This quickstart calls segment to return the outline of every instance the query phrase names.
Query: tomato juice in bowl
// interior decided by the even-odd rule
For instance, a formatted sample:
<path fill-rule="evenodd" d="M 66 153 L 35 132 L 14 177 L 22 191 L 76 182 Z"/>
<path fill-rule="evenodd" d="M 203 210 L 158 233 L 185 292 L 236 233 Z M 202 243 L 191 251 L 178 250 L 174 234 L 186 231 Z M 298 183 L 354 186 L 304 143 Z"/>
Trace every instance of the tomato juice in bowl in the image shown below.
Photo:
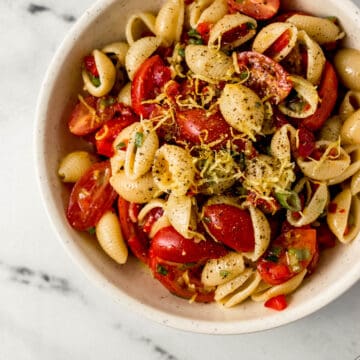
<path fill-rule="evenodd" d="M 41 191 L 47 211 L 60 240 L 70 254 L 88 276 L 93 279 L 113 297 L 132 309 L 154 320 L 177 328 L 196 332 L 213 333 L 242 333 L 263 330 L 285 324 L 305 316 L 327 304 L 346 290 L 359 278 L 360 268 L 358 260 L 360 253 L 360 243 L 358 238 L 347 245 L 338 244 L 335 248 L 324 252 L 317 269 L 290 298 L 289 306 L 284 312 L 275 312 L 264 307 L 260 304 L 247 301 L 236 307 L 225 310 L 214 304 L 191 303 L 172 295 L 155 280 L 151 276 L 147 268 L 131 256 L 125 265 L 118 265 L 107 256 L 93 237 L 85 232 L 79 233 L 70 227 L 65 216 L 69 195 L 68 191 L 61 182 L 57 174 L 60 159 L 71 151 L 89 148 L 85 141 L 79 145 L 79 139 L 69 134 L 67 124 L 68 118 L 77 98 L 78 93 L 82 87 L 81 66 L 82 59 L 95 48 L 100 48 L 107 44 L 124 39 L 124 27 L 119 26 L 140 9 L 156 13 L 163 2 L 157 1 L 149 5 L 141 1 L 122 2 L 118 1 L 99 1 L 82 17 L 65 39 L 55 56 L 44 81 L 38 104 L 36 134 L 36 158 Z M 355 48 L 359 42 L 359 21 L 356 15 L 357 8 L 349 2 L 326 1 L 319 4 L 307 0 L 302 1 L 282 1 L 284 8 L 298 10 L 321 16 L 336 15 L 346 34 L 344 42 L 346 46 Z"/>

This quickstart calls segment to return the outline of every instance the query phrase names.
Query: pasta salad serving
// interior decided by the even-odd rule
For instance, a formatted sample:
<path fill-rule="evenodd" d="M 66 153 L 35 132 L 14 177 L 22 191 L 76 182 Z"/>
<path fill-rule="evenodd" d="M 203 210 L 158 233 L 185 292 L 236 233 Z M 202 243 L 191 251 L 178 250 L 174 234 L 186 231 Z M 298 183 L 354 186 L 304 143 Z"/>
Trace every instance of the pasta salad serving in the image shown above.
<path fill-rule="evenodd" d="M 89 232 L 109 257 L 119 264 L 125 264 L 129 256 L 135 256 L 168 291 L 191 302 L 216 303 L 226 308 L 251 300 L 264 303 L 267 308 L 282 310 L 287 307 L 288 295 L 295 291 L 316 269 L 319 260 L 326 249 L 356 241 L 360 226 L 360 51 L 340 46 L 345 35 L 336 17 L 320 17 L 300 11 L 282 12 L 280 0 L 263 1 L 207 0 L 166 0 L 157 14 L 144 11 L 131 14 L 125 26 L 125 38 L 93 50 L 80 60 L 83 86 L 71 111 L 67 125 L 70 133 L 89 143 L 91 151 L 77 150 L 67 154 L 59 163 L 58 174 L 63 182 L 72 184 L 65 216 L 70 226 L 79 231 Z"/>

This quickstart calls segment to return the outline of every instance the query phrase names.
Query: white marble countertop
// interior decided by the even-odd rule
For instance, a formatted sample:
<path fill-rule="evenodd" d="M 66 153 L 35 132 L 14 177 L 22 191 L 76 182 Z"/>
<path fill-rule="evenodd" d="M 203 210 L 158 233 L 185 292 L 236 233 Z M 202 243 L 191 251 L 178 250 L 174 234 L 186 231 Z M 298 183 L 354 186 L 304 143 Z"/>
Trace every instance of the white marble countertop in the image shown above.
<path fill-rule="evenodd" d="M 232 358 L 255 359 L 353 359 L 360 357 L 360 283 L 356 284 L 345 294 L 323 309 L 304 319 L 271 331 L 239 336 L 213 336 L 181 332 L 152 322 L 126 310 L 106 297 L 105 293 L 87 280 L 64 251 L 51 228 L 41 203 L 34 171 L 33 142 L 34 110 L 41 81 L 51 58 L 65 34 L 85 9 L 91 4 L 94 0 L 35 0 L 1 0 L 0 5 L 0 67 L 2 71 L 0 91 L 0 153 L 2 165 L 0 169 L 1 180 L 0 195 L 1 202 L 0 215 L 1 244 L 0 249 L 0 360 L 121 359 L 177 360 L 194 359 L 228 359 Z"/>

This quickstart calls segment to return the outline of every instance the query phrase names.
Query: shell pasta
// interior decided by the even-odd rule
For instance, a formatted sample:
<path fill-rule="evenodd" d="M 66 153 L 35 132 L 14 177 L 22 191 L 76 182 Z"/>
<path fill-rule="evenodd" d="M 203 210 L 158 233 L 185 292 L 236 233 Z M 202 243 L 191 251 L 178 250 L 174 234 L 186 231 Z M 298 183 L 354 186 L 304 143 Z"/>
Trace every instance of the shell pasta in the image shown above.
<path fill-rule="evenodd" d="M 341 40 L 345 35 L 336 19 L 319 17 L 297 11 L 278 15 L 277 5 L 271 12 L 253 14 L 245 5 L 222 0 L 165 0 L 157 13 L 137 12 L 130 15 L 124 27 L 124 37 L 96 49 L 90 49 L 83 59 L 81 69 L 83 87 L 69 116 L 68 126 L 70 133 L 79 137 L 79 148 L 64 155 L 57 170 L 59 177 L 71 190 L 66 213 L 70 226 L 79 231 L 87 231 L 113 261 L 125 267 L 129 256 L 134 256 L 149 268 L 154 278 L 172 293 L 191 302 L 216 303 L 225 309 L 247 301 L 263 302 L 267 306 L 279 311 L 287 306 L 286 299 L 309 281 L 323 253 L 360 239 L 360 95 L 358 82 L 360 50 L 341 48 Z M 357 74 L 352 80 L 349 71 Z"/>

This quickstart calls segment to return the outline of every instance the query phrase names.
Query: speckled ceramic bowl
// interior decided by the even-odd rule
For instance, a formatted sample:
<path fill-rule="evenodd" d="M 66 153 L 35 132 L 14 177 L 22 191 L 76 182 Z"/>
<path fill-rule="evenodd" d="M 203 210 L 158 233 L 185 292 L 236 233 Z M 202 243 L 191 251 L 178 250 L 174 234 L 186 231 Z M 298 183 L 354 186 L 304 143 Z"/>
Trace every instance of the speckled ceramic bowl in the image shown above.
<path fill-rule="evenodd" d="M 300 289 L 289 298 L 289 306 L 284 312 L 278 312 L 267 309 L 260 303 L 247 302 L 230 310 L 223 310 L 215 304 L 191 304 L 170 294 L 155 280 L 151 277 L 147 269 L 132 259 L 124 266 L 118 266 L 101 251 L 94 240 L 72 229 L 67 223 L 64 210 L 67 204 L 68 193 L 57 177 L 57 169 L 60 158 L 68 152 L 79 148 L 78 140 L 69 135 L 66 124 L 68 115 L 81 86 L 80 65 L 82 57 L 96 47 L 124 38 L 124 25 L 128 16 L 137 10 L 158 10 L 162 1 L 122 0 L 100 0 L 83 15 L 64 40 L 53 60 L 43 83 L 37 110 L 36 137 L 36 162 L 42 196 L 48 215 L 61 242 L 74 260 L 90 278 L 107 291 L 110 296 L 120 303 L 119 306 L 125 306 L 155 321 L 183 330 L 213 334 L 236 334 L 259 331 L 276 327 L 304 317 L 321 308 L 343 293 L 360 278 L 360 237 L 347 246 L 341 244 L 324 255 L 315 274 L 305 281 Z M 299 9 L 323 16 L 336 15 L 348 35 L 345 42 L 347 46 L 360 47 L 360 20 L 359 9 L 348 0 L 324 0 L 320 1 L 308 0 L 287 0 L 286 7 Z"/>

